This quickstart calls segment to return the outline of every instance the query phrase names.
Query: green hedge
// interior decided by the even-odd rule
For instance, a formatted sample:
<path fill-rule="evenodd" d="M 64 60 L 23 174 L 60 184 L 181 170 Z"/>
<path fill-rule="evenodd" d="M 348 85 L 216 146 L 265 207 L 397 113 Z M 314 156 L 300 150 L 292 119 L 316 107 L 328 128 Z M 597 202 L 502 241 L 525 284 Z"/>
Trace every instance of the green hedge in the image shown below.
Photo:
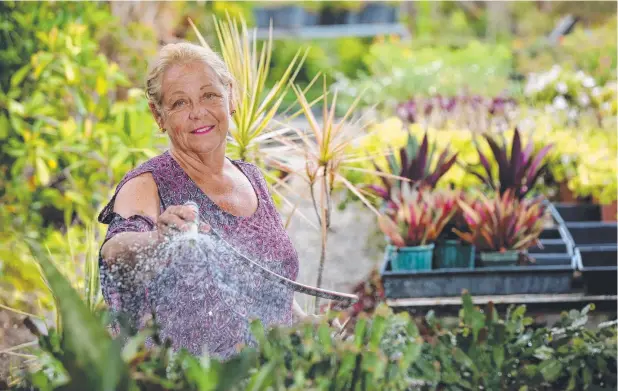
<path fill-rule="evenodd" d="M 413 319 L 406 313 L 393 314 L 385 305 L 379 306 L 372 316 L 362 314 L 356 318 L 353 333 L 344 339 L 334 337 L 332 329 L 325 323 L 318 325 L 305 324 L 290 328 L 275 328 L 265 331 L 258 322 L 252 322 L 252 330 L 259 343 L 258 348 L 245 348 L 233 359 L 222 363 L 208 357 L 194 357 L 183 350 L 173 354 L 168 341 L 161 341 L 154 326 L 131 337 L 122 350 L 118 340 L 112 341 L 103 326 L 106 322 L 104 314 L 93 315 L 43 252 L 33 244 L 32 248 L 57 299 L 63 326 L 61 333 L 52 330 L 46 335 L 39 334 L 41 350 L 38 354 L 42 367 L 13 386 L 12 390 L 100 390 L 410 390 L 608 390 L 616 388 L 616 321 L 586 329 L 590 306 L 563 314 L 553 327 L 537 327 L 526 314 L 525 306 L 511 307 L 502 318 L 491 302 L 485 309 L 475 307 L 469 294 L 463 295 L 458 326 L 446 327 L 430 313 L 424 318 Z M 156 345 L 147 351 L 142 344 L 147 336 L 153 337 Z"/>

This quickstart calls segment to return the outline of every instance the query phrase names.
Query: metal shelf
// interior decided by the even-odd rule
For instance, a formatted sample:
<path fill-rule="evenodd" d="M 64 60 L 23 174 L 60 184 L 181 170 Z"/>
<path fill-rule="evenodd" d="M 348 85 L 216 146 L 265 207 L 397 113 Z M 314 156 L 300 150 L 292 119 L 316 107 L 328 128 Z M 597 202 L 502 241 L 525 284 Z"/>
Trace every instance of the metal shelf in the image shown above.
<path fill-rule="evenodd" d="M 346 37 L 372 37 L 382 35 L 397 35 L 404 39 L 409 39 L 411 36 L 407 28 L 402 23 L 391 23 L 387 24 L 353 24 L 331 25 L 305 26 L 297 28 L 273 28 L 272 33 L 273 40 L 292 39 L 303 39 L 307 40 L 318 39 L 330 39 Z M 267 39 L 269 35 L 269 28 L 258 28 L 255 32 L 256 39 L 261 40 Z"/>

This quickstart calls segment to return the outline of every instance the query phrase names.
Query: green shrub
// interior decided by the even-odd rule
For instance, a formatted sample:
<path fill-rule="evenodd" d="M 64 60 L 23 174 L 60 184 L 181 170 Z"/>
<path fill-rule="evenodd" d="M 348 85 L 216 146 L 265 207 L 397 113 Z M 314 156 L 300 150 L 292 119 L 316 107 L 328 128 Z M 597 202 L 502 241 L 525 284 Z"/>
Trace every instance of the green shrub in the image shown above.
<path fill-rule="evenodd" d="M 62 334 L 51 329 L 45 336 L 30 321 L 29 326 L 39 337 L 41 367 L 14 384 L 12 389 L 69 390 L 268 390 L 406 390 L 411 389 L 432 390 L 607 390 L 616 388 L 616 321 L 593 329 L 586 329 L 587 313 L 595 308 L 590 306 L 564 314 L 554 327 L 533 327 L 531 318 L 525 317 L 525 306 L 510 308 L 502 320 L 491 302 L 484 311 L 474 306 L 470 295 L 464 294 L 457 327 L 444 327 L 431 313 L 415 322 L 405 313 L 394 314 L 382 304 L 371 317 L 361 314 L 356 320 L 352 335 L 344 339 L 333 338 L 332 331 L 325 321 L 319 325 L 306 324 L 290 328 L 275 328 L 265 331 L 257 320 L 252 323 L 252 331 L 259 343 L 257 348 L 245 348 L 233 359 L 223 362 L 207 357 L 193 357 L 185 351 L 171 352 L 169 341 L 161 341 L 155 325 L 131 337 L 123 348 L 104 331 L 104 316 L 99 312 L 92 313 L 36 243 L 30 242 L 30 246 L 58 300 L 63 326 Z M 152 337 L 154 347 L 146 349 L 143 343 L 146 337 Z"/>
<path fill-rule="evenodd" d="M 117 99 L 118 88 L 129 88 L 130 83 L 117 64 L 108 60 L 99 50 L 98 33 L 113 21 L 107 9 L 95 3 L 69 4 L 26 3 L 22 4 L 7 3 L 14 26 L 23 42 L 10 32 L 14 44 L 0 53 L 7 56 L 13 51 L 25 56 L 7 64 L 15 71 L 0 92 L 0 202 L 0 251 L 3 261 L 0 267 L 0 285 L 14 288 L 1 290 L 1 299 L 12 303 L 19 298 L 11 297 L 16 290 L 23 295 L 42 288 L 38 272 L 21 249 L 24 238 L 32 238 L 48 244 L 54 241 L 51 233 L 58 229 L 67 230 L 73 224 L 86 225 L 91 222 L 121 176 L 138 163 L 157 154 L 157 132 L 142 91 L 129 89 L 126 100 Z"/>

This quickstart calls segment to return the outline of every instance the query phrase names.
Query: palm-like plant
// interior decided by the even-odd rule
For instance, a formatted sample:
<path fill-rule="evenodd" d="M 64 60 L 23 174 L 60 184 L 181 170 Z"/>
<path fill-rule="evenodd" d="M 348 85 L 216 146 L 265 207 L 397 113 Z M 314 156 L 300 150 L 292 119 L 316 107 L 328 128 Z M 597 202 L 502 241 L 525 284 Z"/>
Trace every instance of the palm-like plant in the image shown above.
<path fill-rule="evenodd" d="M 269 75 L 273 47 L 272 36 L 272 27 L 267 41 L 263 43 L 259 52 L 255 31 L 251 35 L 245 21 L 241 16 L 239 22 L 231 19 L 227 14 L 227 22 L 222 22 L 213 16 L 216 33 L 222 56 L 237 84 L 234 89 L 236 93 L 237 109 L 233 116 L 234 128 L 229 130 L 233 141 L 230 152 L 244 160 L 256 161 L 259 156 L 250 154 L 252 149 L 259 149 L 258 145 L 285 130 L 279 132 L 273 132 L 268 126 L 277 113 L 290 86 L 294 81 L 307 55 L 308 49 L 304 53 L 299 49 L 279 80 L 269 90 L 266 85 Z M 213 50 L 190 19 L 189 21 L 201 44 L 208 49 Z"/>
<path fill-rule="evenodd" d="M 223 59 L 238 84 L 234 87 L 237 111 L 232 115 L 233 125 L 230 130 L 230 138 L 227 152 L 233 157 L 254 163 L 261 168 L 268 181 L 275 184 L 270 186 L 271 191 L 288 205 L 306 221 L 313 226 L 310 220 L 299 211 L 278 188 L 282 187 L 304 199 L 303 195 L 296 192 L 281 179 L 265 170 L 266 166 L 272 166 L 272 160 L 267 157 L 272 153 L 280 153 L 282 148 L 267 151 L 266 145 L 289 131 L 288 127 L 272 128 L 273 120 L 280 109 L 285 96 L 301 68 L 307 55 L 308 50 L 303 51 L 299 49 L 279 80 L 269 89 L 266 84 L 270 73 L 270 64 L 273 50 L 272 25 L 268 39 L 258 52 L 255 30 L 251 35 L 244 19 L 234 20 L 227 14 L 227 23 L 213 17 L 217 37 Z M 213 50 L 193 23 L 189 18 L 189 22 L 202 46 Z M 314 81 L 305 88 L 310 89 Z M 274 165 L 274 169 L 280 168 Z"/>

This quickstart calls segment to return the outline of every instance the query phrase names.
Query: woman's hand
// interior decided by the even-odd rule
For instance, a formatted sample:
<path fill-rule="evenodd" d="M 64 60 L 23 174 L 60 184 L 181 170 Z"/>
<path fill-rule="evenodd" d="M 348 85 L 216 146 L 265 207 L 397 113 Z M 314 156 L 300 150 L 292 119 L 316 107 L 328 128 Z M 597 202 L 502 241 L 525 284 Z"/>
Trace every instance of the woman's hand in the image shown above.
<path fill-rule="evenodd" d="M 159 241 L 163 241 L 167 237 L 172 236 L 180 232 L 185 232 L 189 230 L 191 225 L 197 217 L 194 209 L 185 205 L 174 205 L 167 208 L 157 219 L 157 228 Z M 210 231 L 210 227 L 207 223 L 201 222 L 199 224 L 198 230 L 203 233 L 207 233 Z"/>

